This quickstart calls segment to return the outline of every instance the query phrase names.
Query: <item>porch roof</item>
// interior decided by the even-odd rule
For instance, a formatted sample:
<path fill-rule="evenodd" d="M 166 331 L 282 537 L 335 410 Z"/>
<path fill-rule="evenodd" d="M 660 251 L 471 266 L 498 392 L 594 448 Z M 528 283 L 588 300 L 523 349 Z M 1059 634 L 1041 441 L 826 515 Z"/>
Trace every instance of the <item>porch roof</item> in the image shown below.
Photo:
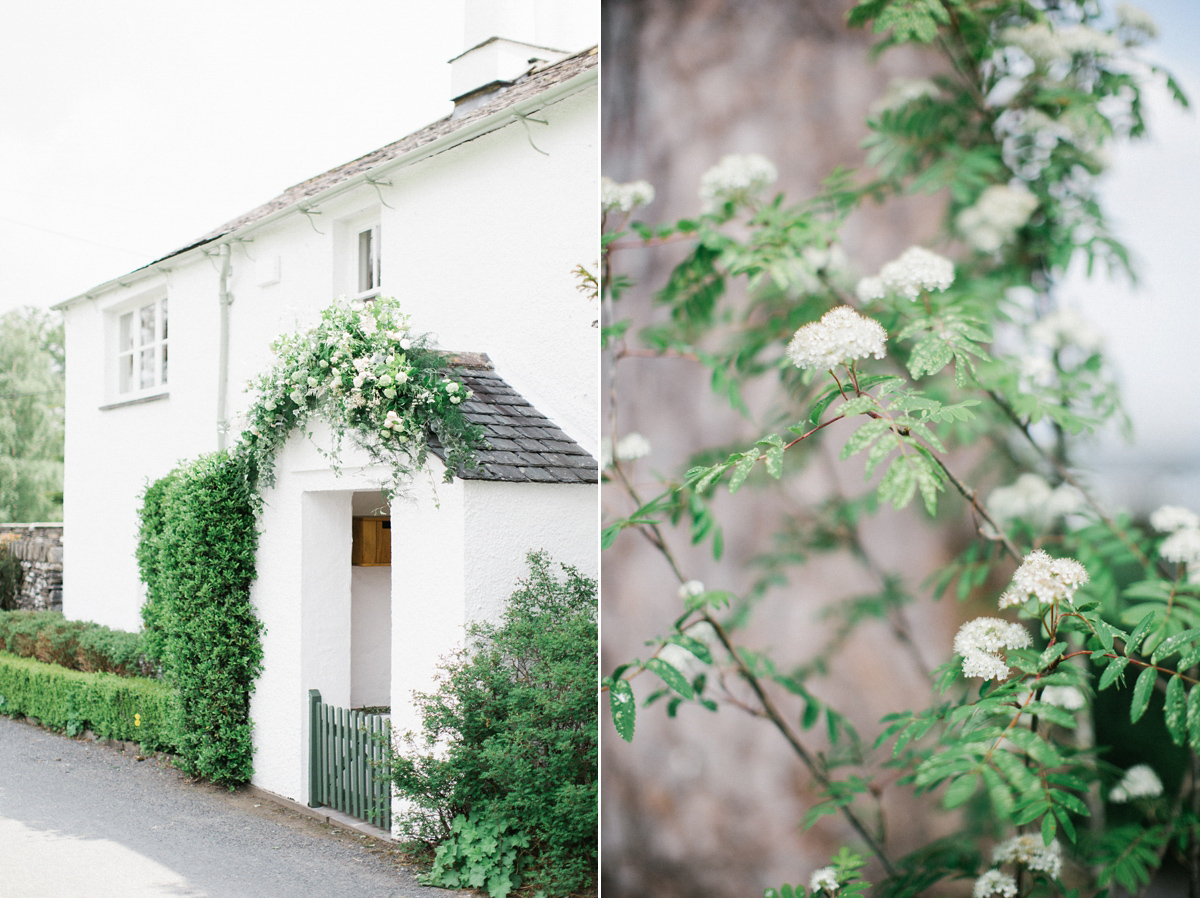
<path fill-rule="evenodd" d="M 517 482 L 572 483 L 598 483 L 598 466 L 596 460 L 555 424 L 535 408 L 495 372 L 487 354 L 455 354 L 451 359 L 450 369 L 475 395 L 461 405 L 466 418 L 483 429 L 486 447 L 478 452 L 479 469 L 456 472 L 461 479 Z M 429 448 L 445 461 L 441 445 L 432 437 Z"/>

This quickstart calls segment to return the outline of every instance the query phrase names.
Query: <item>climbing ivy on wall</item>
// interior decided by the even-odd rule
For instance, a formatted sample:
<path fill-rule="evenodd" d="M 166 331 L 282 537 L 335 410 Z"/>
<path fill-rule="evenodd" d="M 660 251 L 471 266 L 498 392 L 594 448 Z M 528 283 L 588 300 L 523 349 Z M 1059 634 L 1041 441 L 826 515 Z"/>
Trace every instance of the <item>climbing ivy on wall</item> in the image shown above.
<path fill-rule="evenodd" d="M 446 452 L 446 479 L 474 465 L 481 432 L 467 421 L 459 407 L 472 393 L 446 373 L 447 358 L 431 347 L 429 337 L 410 334 L 408 320 L 394 299 L 380 298 L 370 303 L 340 300 L 323 312 L 320 323 L 307 332 L 282 338 L 273 346 L 278 363 L 254 383 L 259 396 L 246 415 L 246 428 L 232 449 L 202 456 L 148 486 L 143 496 L 137 561 L 148 594 L 142 612 L 148 653 L 157 660 L 178 694 L 171 725 L 184 769 L 220 783 L 235 784 L 248 780 L 253 772 L 249 703 L 256 679 L 262 669 L 261 625 L 249 598 L 255 571 L 261 489 L 274 483 L 274 458 L 292 432 L 318 417 L 332 424 L 335 440 L 329 456 L 334 466 L 347 433 L 377 461 L 391 467 L 394 489 L 426 464 L 431 433 Z"/>

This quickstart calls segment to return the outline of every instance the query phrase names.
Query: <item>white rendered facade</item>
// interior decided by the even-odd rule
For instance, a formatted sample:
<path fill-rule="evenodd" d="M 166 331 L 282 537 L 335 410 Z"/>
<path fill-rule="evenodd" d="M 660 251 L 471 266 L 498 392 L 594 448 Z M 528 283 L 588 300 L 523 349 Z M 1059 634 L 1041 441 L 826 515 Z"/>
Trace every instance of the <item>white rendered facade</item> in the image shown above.
<path fill-rule="evenodd" d="M 396 296 L 418 332 L 430 332 L 448 350 L 487 353 L 500 376 L 593 456 L 598 455 L 598 309 L 576 289 L 575 266 L 593 267 L 597 259 L 598 105 L 596 66 L 591 62 L 536 94 L 347 177 L 318 192 L 63 304 L 67 350 L 63 609 L 67 616 L 136 631 L 144 595 L 135 560 L 140 493 L 179 463 L 237 441 L 239 413 L 249 405 L 246 382 L 273 364 L 269 346 L 277 336 L 309 325 L 336 296 L 363 294 L 362 241 L 374 242 L 368 293 Z M 453 649 L 470 619 L 495 617 L 523 569 L 525 552 L 539 548 L 595 577 L 598 568 L 596 493 L 592 485 L 457 481 L 431 491 L 422 475 L 392 507 L 394 561 L 389 569 L 350 569 L 349 554 L 351 511 L 380 490 L 385 472 L 344 459 L 340 476 L 305 437 L 294 434 L 277 461 L 278 483 L 266 493 L 253 600 L 266 626 L 265 669 L 254 694 L 256 784 L 299 801 L 306 799 L 306 690 L 316 687 L 331 704 L 393 705 L 398 727 L 410 726 L 402 700 L 414 689 L 429 687 L 436 659 Z M 130 341 L 121 326 L 166 300 L 169 326 Z M 158 375 L 129 379 L 129 360 L 144 348 Z M 222 358 L 227 358 L 226 434 L 218 428 Z M 222 285 L 229 296 L 226 339 L 222 336 Z M 432 459 L 430 476 L 440 482 L 440 463 Z"/>

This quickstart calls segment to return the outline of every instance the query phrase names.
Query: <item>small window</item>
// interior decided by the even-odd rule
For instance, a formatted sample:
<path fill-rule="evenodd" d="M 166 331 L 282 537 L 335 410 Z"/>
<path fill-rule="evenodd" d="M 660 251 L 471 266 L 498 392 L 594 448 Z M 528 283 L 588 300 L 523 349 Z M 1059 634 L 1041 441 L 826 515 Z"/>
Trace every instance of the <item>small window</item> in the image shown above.
<path fill-rule="evenodd" d="M 380 228 L 378 224 L 357 232 L 357 298 L 368 298 L 378 295 L 381 281 L 380 246 Z"/>
<path fill-rule="evenodd" d="M 141 392 L 166 385 L 168 381 L 168 299 L 163 298 L 120 314 L 118 321 L 117 363 L 118 367 L 118 390 L 121 394 Z"/>

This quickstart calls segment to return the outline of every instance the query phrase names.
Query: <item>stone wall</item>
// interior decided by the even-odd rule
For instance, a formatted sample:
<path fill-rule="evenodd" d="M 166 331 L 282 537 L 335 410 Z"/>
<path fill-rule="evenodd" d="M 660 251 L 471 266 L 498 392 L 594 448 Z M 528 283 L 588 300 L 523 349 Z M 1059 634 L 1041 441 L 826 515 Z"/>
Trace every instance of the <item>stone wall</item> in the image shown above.
<path fill-rule="evenodd" d="M 63 527 L 61 523 L 0 524 L 0 545 L 21 561 L 23 569 L 22 587 L 17 599 L 17 608 L 27 610 L 62 610 L 63 556 L 62 541 Z"/>

